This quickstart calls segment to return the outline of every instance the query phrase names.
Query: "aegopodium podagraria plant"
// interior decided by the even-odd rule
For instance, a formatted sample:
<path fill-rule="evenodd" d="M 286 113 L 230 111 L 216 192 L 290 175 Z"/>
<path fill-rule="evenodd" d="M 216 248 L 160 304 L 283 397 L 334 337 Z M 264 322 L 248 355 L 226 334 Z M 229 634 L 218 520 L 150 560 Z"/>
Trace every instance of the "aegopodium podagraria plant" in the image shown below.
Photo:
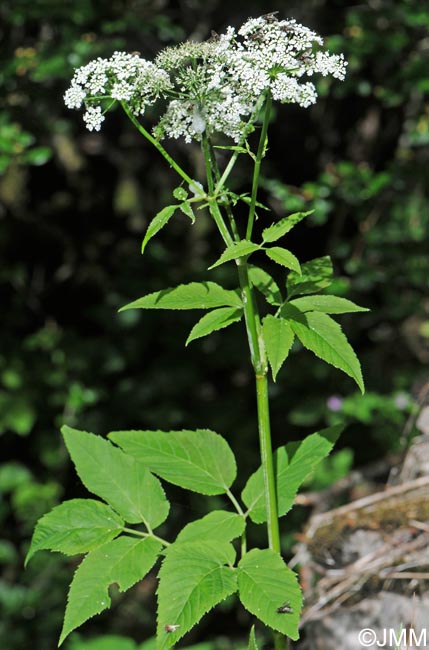
<path fill-rule="evenodd" d="M 281 554 L 279 519 L 290 510 L 300 485 L 332 448 L 342 427 L 336 426 L 314 433 L 300 442 L 288 442 L 273 453 L 271 445 L 268 388 L 269 368 L 274 381 L 296 340 L 320 358 L 352 377 L 363 392 L 363 382 L 359 361 L 333 315 L 366 310 L 343 298 L 323 292 L 332 282 L 332 264 L 328 255 L 301 264 L 295 255 L 282 245 L 287 234 L 312 212 L 298 213 L 270 222 L 267 209 L 257 201 L 261 163 L 267 149 L 272 102 L 295 103 L 306 108 L 317 101 L 317 91 L 311 80 L 317 74 L 343 79 L 347 68 L 343 56 L 324 51 L 322 37 L 293 20 L 278 20 L 275 13 L 246 21 L 238 31 L 232 27 L 202 43 L 189 42 L 162 50 L 153 63 L 133 54 L 115 52 L 110 59 L 98 59 L 77 70 L 64 97 L 68 108 L 85 108 L 84 120 L 88 129 L 99 131 L 108 111 L 118 104 L 138 130 L 158 151 L 183 181 L 173 192 L 175 202 L 162 209 L 150 222 L 143 240 L 142 251 L 179 210 L 194 221 L 201 209 L 208 209 L 226 249 L 208 270 L 230 262 L 237 266 L 238 288 L 229 290 L 210 280 L 161 289 L 126 305 L 123 309 L 205 310 L 206 314 L 193 326 L 186 344 L 242 320 L 247 331 L 250 360 L 254 370 L 261 466 L 248 479 L 240 497 L 231 490 L 237 474 L 236 460 L 227 441 L 209 429 L 172 431 L 115 431 L 105 438 L 63 426 L 63 438 L 81 481 L 98 499 L 71 499 L 39 519 L 26 560 L 42 549 L 85 555 L 72 580 L 59 643 L 86 620 L 110 607 L 109 586 L 116 582 L 122 592 L 144 578 L 159 560 L 157 649 L 172 648 L 212 607 L 235 594 L 251 615 L 273 631 L 274 649 L 286 648 L 289 639 L 297 639 L 302 597 L 296 574 L 286 565 Z M 160 480 L 203 495 L 224 495 L 225 507 L 186 525 L 174 541 L 166 541 L 155 532 L 167 519 L 170 507 Z M 195 180 L 167 153 L 160 141 L 168 137 L 200 142 L 205 162 L 205 179 Z M 254 169 L 249 194 L 237 195 L 228 186 L 229 177 L 241 156 L 250 156 Z M 248 521 L 267 525 L 267 548 L 247 548 L 246 525 Z M 286 273 L 285 286 L 280 287 L 263 267 L 248 262 L 255 253 L 279 265 Z M 258 212 L 263 225 L 261 241 L 253 241 L 254 223 Z M 150 131 L 143 125 L 148 107 L 159 119 Z M 236 205 L 244 203 L 247 220 L 238 219 Z M 228 158 L 227 164 L 218 165 L 217 145 Z M 258 648 L 253 627 L 248 647 Z M 235 144 L 214 145 L 224 135 Z M 248 140 L 258 139 L 256 152 Z"/>

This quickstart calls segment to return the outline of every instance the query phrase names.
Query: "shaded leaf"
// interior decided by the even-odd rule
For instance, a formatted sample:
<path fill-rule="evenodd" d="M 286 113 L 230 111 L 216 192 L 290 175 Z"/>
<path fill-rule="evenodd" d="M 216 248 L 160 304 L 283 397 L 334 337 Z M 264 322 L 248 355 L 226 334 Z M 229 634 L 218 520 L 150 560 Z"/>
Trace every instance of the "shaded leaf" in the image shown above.
<path fill-rule="evenodd" d="M 294 333 L 288 321 L 268 314 L 263 320 L 262 333 L 268 359 L 272 370 L 273 380 L 275 381 L 277 374 L 288 355 L 294 340 Z"/>
<path fill-rule="evenodd" d="M 211 495 L 224 493 L 233 482 L 236 476 L 236 462 L 232 451 L 225 439 L 218 434 L 208 430 L 199 430 L 193 431 L 184 430 L 171 432 L 155 431 L 122 431 L 109 433 L 109 437 L 129 454 L 144 464 L 147 468 L 167 481 L 179 486 L 202 494 Z"/>
<path fill-rule="evenodd" d="M 338 323 L 325 313 L 317 312 L 308 312 L 304 314 L 295 315 L 287 321 L 301 342 L 303 346 L 311 351 L 317 356 L 329 364 L 343 371 L 357 383 L 362 393 L 364 393 L 364 384 L 359 360 Z"/>
<path fill-rule="evenodd" d="M 99 436 L 64 426 L 62 431 L 67 448 L 82 482 L 87 489 L 103 499 L 124 517 L 125 521 L 132 523 L 147 522 L 151 528 L 155 528 L 166 520 L 169 510 L 169 503 L 158 479 L 152 475 L 145 465 L 139 462 Z"/>
<path fill-rule="evenodd" d="M 336 425 L 307 436 L 302 442 L 291 443 L 276 450 L 274 454 L 274 463 L 276 475 L 277 501 L 279 517 L 285 515 L 291 508 L 299 488 L 307 477 L 330 452 L 343 429 L 343 425 Z M 266 511 L 264 485 L 262 468 L 259 468 L 249 479 L 242 493 L 242 499 L 248 509 L 250 517 L 255 523 L 262 523 L 266 521 Z"/>
<path fill-rule="evenodd" d="M 121 308 L 120 311 L 133 308 L 152 309 L 175 309 L 179 310 L 198 309 L 209 309 L 219 307 L 228 306 L 240 308 L 242 305 L 241 299 L 236 291 L 226 290 L 215 283 L 211 282 L 194 282 L 173 288 L 161 290 L 147 295 Z"/>
<path fill-rule="evenodd" d="M 237 578 L 231 566 L 235 559 L 235 551 L 230 544 L 219 542 L 191 542 L 170 547 L 159 573 L 158 604 L 157 650 L 162 650 L 174 646 L 181 637 L 199 622 L 202 616 L 228 596 L 237 590 Z M 165 631 L 165 625 L 180 626 L 170 632 Z"/>
<path fill-rule="evenodd" d="M 253 286 L 264 295 L 268 303 L 277 306 L 283 302 L 283 298 L 278 286 L 272 277 L 264 270 L 256 266 L 249 265 L 248 270 L 250 280 Z"/>
<path fill-rule="evenodd" d="M 175 543 L 179 542 L 202 541 L 215 541 L 228 542 L 242 535 L 245 528 L 245 521 L 243 517 L 235 513 L 224 511 L 213 511 L 202 518 L 192 522 L 187 525 L 181 530 L 176 539 Z"/>
<path fill-rule="evenodd" d="M 144 539 L 122 536 L 89 553 L 79 566 L 75 574 L 70 587 L 62 632 L 60 638 L 59 645 L 74 630 L 90 618 L 106 609 L 111 605 L 108 590 L 111 584 L 117 583 L 121 592 L 128 590 L 133 585 L 144 578 L 154 564 L 162 548 L 161 543 L 151 538 Z"/>
<path fill-rule="evenodd" d="M 271 225 L 270 227 L 264 229 L 262 233 L 263 243 L 275 242 L 286 234 L 296 225 L 306 217 L 312 214 L 314 210 L 306 212 L 300 212 L 292 214 Z"/>
<path fill-rule="evenodd" d="M 243 557 L 238 566 L 238 579 L 239 597 L 244 607 L 266 625 L 271 628 L 278 631 L 294 640 L 299 638 L 298 627 L 302 602 L 302 596 L 296 575 L 284 562 L 280 555 L 269 549 L 253 549 Z M 276 611 L 287 601 L 292 609 L 291 613 L 280 613 Z"/>
<path fill-rule="evenodd" d="M 145 234 L 144 238 L 142 242 L 141 251 L 143 254 L 147 244 L 168 222 L 178 208 L 178 205 L 169 205 L 171 206 L 166 206 L 159 212 L 156 215 L 150 222 Z"/>
<path fill-rule="evenodd" d="M 300 264 L 298 259 L 289 250 L 279 247 L 273 247 L 265 250 L 266 255 L 277 263 L 300 274 L 301 270 Z"/>
<path fill-rule="evenodd" d="M 219 308 L 203 316 L 192 329 L 187 339 L 186 344 L 187 345 L 192 341 L 210 334 L 215 331 L 225 328 L 241 319 L 243 315 L 243 310 L 229 307 L 225 307 L 223 308 Z"/>
<path fill-rule="evenodd" d="M 209 267 L 209 270 L 214 268 L 228 261 L 234 260 L 242 257 L 246 257 L 255 251 L 260 250 L 260 246 L 250 241 L 242 240 L 233 244 L 226 249 L 215 263 Z"/>
<path fill-rule="evenodd" d="M 73 499 L 62 503 L 39 519 L 34 531 L 30 547 L 25 560 L 25 565 L 37 551 L 44 549 L 61 552 L 68 555 L 83 553 L 90 551 L 107 542 L 111 541 L 120 534 L 124 526 L 124 520 L 108 506 L 102 502 L 90 499 Z"/>
<path fill-rule="evenodd" d="M 328 286 L 332 283 L 333 275 L 333 271 L 332 262 L 329 256 L 324 256 L 309 261 L 301 265 L 301 274 L 294 272 L 289 273 L 287 279 L 287 290 L 289 298 L 295 295 L 303 295 L 315 293 Z"/>

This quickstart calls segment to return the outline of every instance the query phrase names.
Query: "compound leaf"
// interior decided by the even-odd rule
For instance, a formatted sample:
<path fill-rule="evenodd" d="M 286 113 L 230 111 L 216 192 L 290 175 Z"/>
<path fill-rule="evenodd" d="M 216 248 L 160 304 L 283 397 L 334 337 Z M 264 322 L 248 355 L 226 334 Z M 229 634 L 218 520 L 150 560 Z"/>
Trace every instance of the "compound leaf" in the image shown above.
<path fill-rule="evenodd" d="M 120 311 L 134 308 L 149 309 L 170 309 L 177 310 L 200 309 L 208 309 L 229 306 L 238 308 L 242 307 L 241 299 L 236 291 L 227 290 L 215 283 L 211 282 L 195 282 L 151 293 L 128 304 L 121 308 Z"/>
<path fill-rule="evenodd" d="M 245 528 L 245 521 L 243 517 L 238 514 L 225 511 L 213 511 L 202 518 L 188 524 L 181 530 L 176 539 L 175 544 L 178 542 L 192 542 L 202 540 L 213 541 L 228 542 L 242 535 Z"/>
<path fill-rule="evenodd" d="M 285 515 L 291 508 L 299 488 L 308 475 L 313 471 L 319 462 L 329 454 L 344 427 L 340 425 L 336 425 L 307 436 L 303 441 L 296 443 L 291 443 L 276 450 L 274 457 L 274 464 L 276 471 L 276 479 L 278 510 L 279 517 Z M 262 523 L 266 521 L 266 513 L 264 485 L 262 468 L 259 468 L 249 479 L 242 493 L 242 498 L 249 511 L 250 518 L 256 523 Z"/>
<path fill-rule="evenodd" d="M 71 555 L 88 552 L 112 540 L 120 534 L 124 526 L 124 520 L 107 505 L 99 501 L 88 499 L 74 499 L 63 502 L 39 519 L 34 531 L 30 547 L 25 561 L 25 565 L 37 551 L 45 549 Z"/>
<path fill-rule="evenodd" d="M 279 554 L 270 549 L 253 549 L 240 560 L 238 567 L 238 581 L 239 597 L 244 607 L 266 625 L 295 640 L 299 638 L 298 627 L 302 602 L 302 596 L 296 574 L 288 568 Z M 291 610 L 280 614 L 277 610 L 286 604 Z"/>
<path fill-rule="evenodd" d="M 159 574 L 158 609 L 157 650 L 164 650 L 173 646 L 200 620 L 202 616 L 228 596 L 237 590 L 237 580 L 233 565 L 235 558 L 234 547 L 225 543 L 200 541 L 169 546 Z"/>
<path fill-rule="evenodd" d="M 158 479 L 150 473 L 146 466 L 99 436 L 64 426 L 62 431 L 67 448 L 81 480 L 88 490 L 102 498 L 130 523 L 146 522 L 154 529 L 166 520 L 169 510 L 169 503 L 166 499 L 163 489 Z"/>
<path fill-rule="evenodd" d="M 122 431 L 109 433 L 109 437 L 127 453 L 139 460 L 151 471 L 167 481 L 186 489 L 207 495 L 211 495 L 224 493 L 233 482 L 236 476 L 236 464 L 233 452 L 224 438 L 210 430 L 199 430 L 193 431 L 183 430 L 170 432 L 156 431 Z"/>
<path fill-rule="evenodd" d="M 122 593 L 144 578 L 154 564 L 162 548 L 161 543 L 151 538 L 142 539 L 126 536 L 122 536 L 89 553 L 79 566 L 75 574 L 70 587 L 62 632 L 60 638 L 59 645 L 74 630 L 90 618 L 106 609 L 111 605 L 108 590 L 111 584 L 117 583 Z"/>
<path fill-rule="evenodd" d="M 192 341 L 210 334 L 215 331 L 225 328 L 241 319 L 243 314 L 243 310 L 231 307 L 222 307 L 205 314 L 196 324 L 192 329 L 187 339 L 186 344 L 187 345 Z"/>

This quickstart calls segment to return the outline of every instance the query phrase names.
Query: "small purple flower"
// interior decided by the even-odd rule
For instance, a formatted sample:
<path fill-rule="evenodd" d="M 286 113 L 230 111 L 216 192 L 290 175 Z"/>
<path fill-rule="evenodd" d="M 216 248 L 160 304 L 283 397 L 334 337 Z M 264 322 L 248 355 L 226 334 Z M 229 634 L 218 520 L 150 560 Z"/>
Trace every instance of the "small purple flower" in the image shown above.
<path fill-rule="evenodd" d="M 333 412 L 339 412 L 342 408 L 343 402 L 343 398 L 337 395 L 333 395 L 328 398 L 327 403 L 327 408 Z"/>

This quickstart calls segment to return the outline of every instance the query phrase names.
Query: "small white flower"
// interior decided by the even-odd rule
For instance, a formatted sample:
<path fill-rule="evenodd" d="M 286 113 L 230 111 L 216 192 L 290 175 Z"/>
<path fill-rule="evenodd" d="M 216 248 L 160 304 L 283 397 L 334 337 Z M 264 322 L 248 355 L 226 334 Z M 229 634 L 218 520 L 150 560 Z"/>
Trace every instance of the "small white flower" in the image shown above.
<path fill-rule="evenodd" d="M 84 120 L 89 131 L 99 131 L 101 127 L 101 123 L 106 119 L 102 114 L 101 107 L 88 107 L 83 117 L 83 121 Z"/>
<path fill-rule="evenodd" d="M 78 85 L 72 85 L 66 92 L 64 95 L 64 101 L 67 107 L 72 109 L 76 107 L 76 109 L 81 107 L 84 99 L 85 99 L 86 95 L 85 91 Z"/>

